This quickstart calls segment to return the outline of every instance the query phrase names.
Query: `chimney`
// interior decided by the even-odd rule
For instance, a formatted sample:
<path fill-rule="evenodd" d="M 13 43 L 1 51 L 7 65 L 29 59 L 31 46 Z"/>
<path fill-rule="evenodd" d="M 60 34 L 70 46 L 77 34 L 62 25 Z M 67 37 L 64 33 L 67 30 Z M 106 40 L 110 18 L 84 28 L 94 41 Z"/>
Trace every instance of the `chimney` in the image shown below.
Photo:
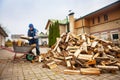
<path fill-rule="evenodd" d="M 69 15 L 69 24 L 70 32 L 74 33 L 74 12 L 71 12 Z"/>

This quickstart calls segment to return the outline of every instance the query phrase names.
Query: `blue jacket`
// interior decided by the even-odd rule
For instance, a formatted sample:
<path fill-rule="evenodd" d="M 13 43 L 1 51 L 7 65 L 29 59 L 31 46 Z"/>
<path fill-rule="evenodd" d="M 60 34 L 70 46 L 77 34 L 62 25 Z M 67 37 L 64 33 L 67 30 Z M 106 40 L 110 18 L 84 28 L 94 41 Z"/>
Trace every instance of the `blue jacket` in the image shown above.
<path fill-rule="evenodd" d="M 34 39 L 29 40 L 29 44 L 33 44 L 36 43 L 37 44 L 38 43 L 38 39 L 36 39 L 34 38 L 36 36 L 37 31 L 34 27 L 33 30 L 28 29 L 30 30 L 28 30 L 28 35 L 29 37 L 33 37 L 33 38 Z"/>

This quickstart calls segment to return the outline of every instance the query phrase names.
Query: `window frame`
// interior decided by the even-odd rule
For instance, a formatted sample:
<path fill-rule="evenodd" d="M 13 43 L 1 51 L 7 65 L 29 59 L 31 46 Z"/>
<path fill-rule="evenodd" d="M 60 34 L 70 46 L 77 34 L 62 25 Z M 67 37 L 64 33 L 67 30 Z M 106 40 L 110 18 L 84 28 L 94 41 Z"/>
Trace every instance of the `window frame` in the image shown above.
<path fill-rule="evenodd" d="M 100 23 L 100 16 L 98 16 L 98 23 Z"/>
<path fill-rule="evenodd" d="M 108 21 L 108 15 L 106 14 L 104 14 L 104 21 Z"/>

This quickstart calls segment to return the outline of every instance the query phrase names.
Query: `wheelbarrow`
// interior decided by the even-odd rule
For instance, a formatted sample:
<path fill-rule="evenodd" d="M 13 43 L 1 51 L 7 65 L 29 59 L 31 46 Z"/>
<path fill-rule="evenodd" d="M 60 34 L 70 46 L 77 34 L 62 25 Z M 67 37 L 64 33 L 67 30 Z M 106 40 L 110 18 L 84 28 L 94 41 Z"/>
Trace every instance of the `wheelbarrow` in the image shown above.
<path fill-rule="evenodd" d="M 31 51 L 37 46 L 33 45 L 35 46 L 31 45 L 23 46 L 19 46 L 13 45 L 13 49 L 15 53 L 14 58 L 14 60 L 17 59 L 16 55 L 19 54 L 17 53 L 23 54 L 23 55 L 19 57 L 20 58 L 26 57 L 26 59 L 31 61 L 32 60 L 33 60 L 35 55 L 30 53 L 30 51 Z"/>

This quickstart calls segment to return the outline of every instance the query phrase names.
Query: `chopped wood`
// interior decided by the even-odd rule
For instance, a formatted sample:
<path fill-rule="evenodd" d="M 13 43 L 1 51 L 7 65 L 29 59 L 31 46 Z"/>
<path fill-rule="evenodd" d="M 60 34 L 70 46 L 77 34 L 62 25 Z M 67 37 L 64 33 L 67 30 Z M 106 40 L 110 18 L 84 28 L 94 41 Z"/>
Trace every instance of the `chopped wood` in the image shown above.
<path fill-rule="evenodd" d="M 55 59 L 54 60 L 57 65 L 58 65 L 62 64 L 63 60 Z"/>
<path fill-rule="evenodd" d="M 120 63 L 116 63 L 115 65 L 119 67 L 120 70 Z"/>
<path fill-rule="evenodd" d="M 87 42 L 88 46 L 91 46 L 90 38 L 88 36 L 87 38 Z"/>
<path fill-rule="evenodd" d="M 100 75 L 100 69 L 98 68 L 80 68 L 80 73 L 83 74 L 87 74 L 96 75 Z"/>
<path fill-rule="evenodd" d="M 119 62 L 120 54 L 120 48 L 109 41 L 104 40 L 100 39 L 99 39 L 95 36 L 90 35 L 86 34 L 84 34 L 76 35 L 70 32 L 68 33 L 64 33 L 59 37 L 61 38 L 57 38 L 57 42 L 51 48 L 51 49 L 46 55 L 43 59 L 44 59 L 45 64 L 47 64 L 47 67 L 52 69 L 52 68 L 56 67 L 54 66 L 56 63 L 56 65 L 60 64 L 67 67 L 67 68 L 72 69 L 79 70 L 77 69 L 81 68 L 81 74 L 100 74 L 100 70 L 109 72 L 107 71 L 116 72 L 118 69 L 118 65 L 120 69 L 120 60 Z M 65 71 L 69 74 L 74 74 L 74 71 Z M 56 62 L 53 65 L 52 63 L 50 61 Z M 93 68 L 95 69 L 90 69 Z M 76 71 L 75 74 L 77 73 Z"/>
<path fill-rule="evenodd" d="M 53 69 L 57 67 L 57 64 L 53 61 L 54 62 L 47 63 L 47 66 L 51 69 Z"/>
<path fill-rule="evenodd" d="M 57 47 L 57 52 L 61 53 L 61 51 L 59 47 Z"/>
<path fill-rule="evenodd" d="M 25 36 L 21 36 L 20 38 L 28 40 L 32 39 L 32 37 Z"/>
<path fill-rule="evenodd" d="M 93 57 L 93 59 L 97 58 L 100 54 L 101 53 L 96 53 Z"/>
<path fill-rule="evenodd" d="M 80 66 L 85 67 L 85 65 L 83 63 L 76 59 L 76 61 L 75 59 L 76 63 L 78 63 Z"/>
<path fill-rule="evenodd" d="M 76 35 L 72 33 L 71 32 L 71 36 L 74 38 L 79 40 L 79 37 Z"/>
<path fill-rule="evenodd" d="M 71 66 L 71 64 L 69 60 L 68 61 L 67 59 L 66 64 L 69 69 Z"/>
<path fill-rule="evenodd" d="M 87 48 L 87 43 L 85 42 L 83 42 L 82 46 L 81 44 L 82 50 L 83 50 L 87 52 L 88 51 Z"/>
<path fill-rule="evenodd" d="M 110 45 L 106 46 L 110 49 L 112 49 L 112 47 Z"/>
<path fill-rule="evenodd" d="M 70 36 L 68 32 L 68 34 L 66 38 L 65 42 L 68 42 Z"/>
<path fill-rule="evenodd" d="M 92 43 L 91 47 L 95 47 L 98 43 L 99 42 L 96 41 L 92 42 Z"/>
<path fill-rule="evenodd" d="M 75 50 L 69 50 L 69 52 L 74 53 L 77 51 Z"/>
<path fill-rule="evenodd" d="M 64 74 L 80 74 L 80 70 L 70 70 L 66 69 L 68 70 L 64 70 Z"/>
<path fill-rule="evenodd" d="M 88 66 L 91 65 L 95 65 L 96 64 L 96 60 L 90 60 L 84 64 Z"/>
<path fill-rule="evenodd" d="M 87 60 L 92 60 L 93 55 L 83 54 L 79 54 L 78 59 Z"/>
<path fill-rule="evenodd" d="M 58 46 L 60 41 L 61 41 L 61 39 L 60 37 L 58 41 L 57 39 L 57 43 L 54 49 L 52 50 L 55 51 L 56 50 Z"/>
<path fill-rule="evenodd" d="M 75 50 L 81 47 L 77 46 L 69 46 L 65 49 L 68 50 Z"/>
<path fill-rule="evenodd" d="M 60 57 L 59 55 L 59 57 L 55 56 L 53 57 L 60 60 L 64 60 L 64 57 Z"/>
<path fill-rule="evenodd" d="M 119 67 L 117 66 L 107 66 L 97 65 L 96 67 L 101 69 L 112 70 L 119 70 Z"/>
<path fill-rule="evenodd" d="M 77 49 L 75 53 L 74 54 L 75 57 L 78 57 L 79 53 L 80 55 L 81 49 Z"/>
<path fill-rule="evenodd" d="M 106 60 L 110 60 L 110 58 L 108 57 L 96 57 L 95 59 L 98 61 Z"/>
<path fill-rule="evenodd" d="M 86 39 L 85 34 L 83 34 L 81 35 L 82 39 L 82 40 L 86 41 Z"/>
<path fill-rule="evenodd" d="M 65 57 L 65 60 L 72 59 L 74 57 L 72 56 L 67 56 L 69 57 Z"/>

